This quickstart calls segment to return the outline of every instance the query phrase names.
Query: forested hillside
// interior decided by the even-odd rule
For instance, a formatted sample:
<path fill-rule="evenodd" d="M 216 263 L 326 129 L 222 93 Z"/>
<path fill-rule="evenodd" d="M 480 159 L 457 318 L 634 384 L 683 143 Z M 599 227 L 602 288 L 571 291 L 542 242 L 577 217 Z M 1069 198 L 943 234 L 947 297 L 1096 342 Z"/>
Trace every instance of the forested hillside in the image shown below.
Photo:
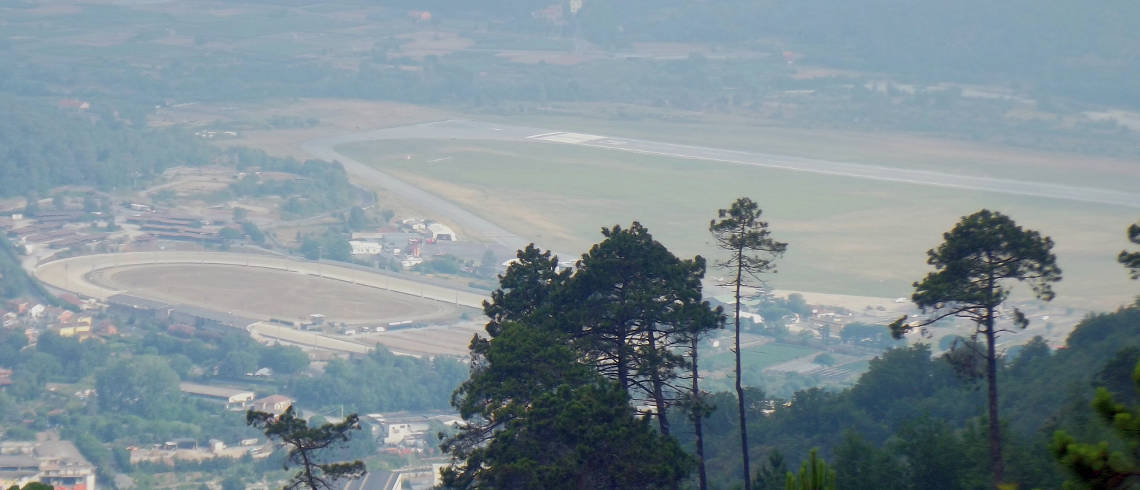
<path fill-rule="evenodd" d="M 775 400 L 770 405 L 754 404 L 750 430 L 757 464 L 770 466 L 769 457 L 779 452 L 790 468 L 797 467 L 810 449 L 817 446 L 836 469 L 840 488 L 988 488 L 984 413 L 985 401 L 984 380 L 970 374 L 971 366 L 952 356 L 932 357 L 929 346 L 921 344 L 889 350 L 872 362 L 870 368 L 853 387 L 840 391 L 812 389 L 799 392 L 791 400 Z M 1106 386 L 1125 404 L 1135 405 L 1139 397 L 1130 376 L 1140 357 L 1140 309 L 1131 308 L 1087 318 L 1073 332 L 1065 345 L 1052 348 L 1037 339 L 1003 360 L 999 376 L 1004 390 L 1001 402 L 1007 447 L 1005 452 L 1008 479 L 1024 488 L 1057 488 L 1070 474 L 1055 460 L 1050 448 L 1054 431 L 1062 429 L 1087 441 L 1112 440 L 1107 425 L 1095 418 L 1089 405 L 1097 386 Z M 705 426 L 711 473 L 728 477 L 739 474 L 738 443 L 733 415 L 734 396 L 719 393 L 712 401 L 717 407 Z M 776 486 L 783 488 L 782 476 Z"/>
<path fill-rule="evenodd" d="M 575 271 L 558 271 L 557 259 L 532 247 L 520 252 L 485 308 L 488 335 L 472 342 L 472 376 L 459 387 L 452 402 L 469 423 L 442 445 L 457 461 L 444 478 L 450 487 L 512 486 L 545 487 L 560 481 L 625 481 L 614 488 L 651 488 L 682 480 L 697 488 L 696 470 L 706 467 L 708 488 L 738 488 L 742 467 L 736 393 L 702 393 L 695 381 L 699 339 L 723 320 L 724 311 L 699 301 L 704 259 L 677 260 L 636 223 L 629 228 L 603 228 L 605 239 L 583 255 Z M 1060 488 L 1066 480 L 1081 481 L 1056 455 L 1055 433 L 1062 431 L 1086 442 L 1107 441 L 1108 446 L 1138 456 L 1089 405 L 1098 386 L 1124 404 L 1111 410 L 1125 412 L 1140 400 L 1140 335 L 1140 306 L 1085 318 L 1061 345 L 1049 345 L 1039 336 L 996 357 L 996 378 L 1003 390 L 1000 399 L 1001 476 L 991 475 L 987 411 L 985 339 L 965 339 L 946 353 L 935 357 L 925 340 L 884 351 L 850 389 L 810 388 L 785 399 L 764 396 L 761 386 L 745 390 L 752 482 L 755 488 L 785 488 L 785 480 L 814 450 L 833 467 L 838 489 L 994 488 L 994 479 L 1024 488 Z M 1135 465 L 1115 456 L 1113 469 L 1126 475 Z M 571 420 L 589 420 L 583 433 L 566 429 Z M 586 462 L 571 455 L 599 452 L 610 456 Z M 659 450 L 634 449 L 621 442 L 634 439 Z M 634 469 L 619 464 L 630 457 L 645 462 Z M 689 454 L 676 453 L 673 437 Z M 606 420 L 594 418 L 611 409 Z"/>
<path fill-rule="evenodd" d="M 56 99 L 3 97 L 0 102 L 4 115 L 0 120 L 0 197 L 45 194 L 53 187 L 64 185 L 91 185 L 103 189 L 130 188 L 149 182 L 167 168 L 179 165 L 201 165 L 209 162 L 212 150 L 201 143 L 186 130 L 139 128 L 117 119 L 112 108 L 96 105 L 89 111 L 57 106 Z"/>

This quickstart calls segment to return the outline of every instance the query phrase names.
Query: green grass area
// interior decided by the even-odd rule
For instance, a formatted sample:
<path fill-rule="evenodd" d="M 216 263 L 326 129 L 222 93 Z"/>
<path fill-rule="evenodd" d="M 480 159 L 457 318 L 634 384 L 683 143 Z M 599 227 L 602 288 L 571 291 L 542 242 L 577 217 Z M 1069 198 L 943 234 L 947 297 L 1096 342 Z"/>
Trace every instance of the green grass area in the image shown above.
<path fill-rule="evenodd" d="M 579 253 L 601 239 L 599 227 L 639 220 L 679 256 L 716 256 L 706 229 L 717 208 L 726 207 L 738 196 L 749 196 L 760 203 L 776 238 L 790 243 L 788 252 L 779 263 L 779 273 L 769 279 L 775 288 L 886 297 L 907 296 L 910 284 L 926 273 L 925 251 L 939 243 L 942 233 L 951 228 L 959 217 L 985 207 L 1006 212 L 1023 225 L 1053 237 L 1067 279 L 1058 287 L 1058 304 L 1105 310 L 1130 301 L 1136 287 L 1115 261 L 1115 255 L 1127 245 L 1123 229 L 1136 218 L 1134 209 L 845 178 L 841 177 L 636 154 L 557 144 L 468 141 L 409 140 L 355 143 L 338 150 L 397 175 L 460 204 L 537 243 L 562 252 Z"/>
<path fill-rule="evenodd" d="M 1138 162 L 1113 162 L 1072 154 L 1058 154 L 927 136 L 894 132 L 863 132 L 816 128 L 794 128 L 776 121 L 745 120 L 734 116 L 684 112 L 653 108 L 607 104 L 567 104 L 559 107 L 567 112 L 563 115 L 531 114 L 504 116 L 481 114 L 477 118 L 509 124 L 524 125 L 562 130 L 687 144 L 893 167 L 962 173 L 999 178 L 1022 179 L 1132 191 Z"/>

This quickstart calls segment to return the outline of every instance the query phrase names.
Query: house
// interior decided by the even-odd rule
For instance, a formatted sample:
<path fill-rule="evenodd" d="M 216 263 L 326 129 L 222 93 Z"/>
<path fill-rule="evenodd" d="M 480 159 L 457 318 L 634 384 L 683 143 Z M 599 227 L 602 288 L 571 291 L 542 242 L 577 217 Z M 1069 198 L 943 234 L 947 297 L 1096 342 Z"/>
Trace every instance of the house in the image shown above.
<path fill-rule="evenodd" d="M 23 485 L 29 482 L 36 481 L 46 484 L 57 490 L 96 490 L 95 469 L 70 441 L 45 441 L 25 442 L 5 441 L 0 443 L 0 487 L 6 488 L 12 485 Z"/>
<path fill-rule="evenodd" d="M 46 310 L 46 306 L 42 304 L 37 304 L 28 309 L 28 316 L 34 320 L 40 320 Z"/>
<path fill-rule="evenodd" d="M 83 340 L 91 335 L 91 325 L 77 322 L 72 323 L 64 323 L 51 328 L 61 337 L 69 338 L 74 337 Z"/>
<path fill-rule="evenodd" d="M 296 401 L 284 395 L 275 394 L 253 401 L 250 408 L 257 411 L 278 414 L 282 413 Z"/>
<path fill-rule="evenodd" d="M 382 253 L 383 248 L 381 244 L 369 241 L 351 240 L 348 242 L 351 247 L 351 255 L 355 256 L 366 255 L 378 255 Z"/>
<path fill-rule="evenodd" d="M 426 436 L 431 427 L 432 422 L 453 426 L 463 421 L 457 414 L 445 413 L 403 413 L 377 414 L 369 414 L 365 417 L 378 424 L 374 430 L 374 435 L 385 444 L 391 446 L 420 446 L 426 443 Z"/>
<path fill-rule="evenodd" d="M 8 386 L 12 384 L 11 377 L 13 371 L 10 369 L 0 368 L 0 390 L 2 390 Z"/>

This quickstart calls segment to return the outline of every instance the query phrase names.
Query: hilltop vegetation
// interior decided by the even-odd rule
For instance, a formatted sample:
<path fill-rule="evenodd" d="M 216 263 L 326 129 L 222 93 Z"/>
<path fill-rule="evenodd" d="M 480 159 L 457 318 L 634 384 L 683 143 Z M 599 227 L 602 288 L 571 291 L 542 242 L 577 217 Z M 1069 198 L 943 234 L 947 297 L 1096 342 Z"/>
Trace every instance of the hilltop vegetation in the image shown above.
<path fill-rule="evenodd" d="M 211 157 L 210 148 L 202 144 L 187 131 L 177 129 L 155 130 L 138 128 L 118 119 L 109 107 L 97 108 L 90 113 L 56 106 L 54 100 L 43 98 L 34 99 L 0 96 L 0 104 L 6 116 L 0 120 L 0 157 L 0 197 L 45 195 L 54 187 L 66 185 L 84 185 L 104 189 L 134 188 L 151 181 L 169 167 L 185 165 L 195 166 L 208 163 Z"/>
<path fill-rule="evenodd" d="M 710 311 L 686 292 L 672 306 L 684 312 L 679 318 L 653 306 L 652 298 L 670 297 L 685 274 L 664 272 L 671 260 L 643 261 L 639 254 L 651 254 L 657 243 L 624 250 L 620 244 L 646 233 L 636 222 L 630 229 L 604 229 L 605 239 L 584 255 L 576 272 L 557 272 L 557 260 L 533 247 L 521 252 L 486 305 L 487 335 L 472 341 L 473 368 L 470 379 L 457 389 L 453 402 L 469 422 L 458 435 L 444 441 L 443 448 L 458 459 L 444 479 L 451 488 L 471 488 L 515 482 L 608 481 L 613 488 L 648 488 L 686 480 L 695 487 L 694 462 L 674 453 L 673 445 L 657 441 L 658 451 L 633 455 L 612 451 L 613 459 L 584 466 L 565 463 L 563 456 L 590 447 L 612 448 L 615 439 L 640 440 L 647 427 L 624 425 L 640 418 L 626 411 L 592 424 L 588 436 L 560 430 L 566 418 L 589 417 L 607 405 L 654 407 L 639 419 L 643 425 L 656 418 L 659 436 L 672 436 L 706 462 L 711 488 L 732 488 L 741 472 L 735 393 L 708 394 L 666 381 L 665 396 L 656 388 L 661 380 L 675 380 L 681 369 L 696 369 L 695 352 L 681 346 L 701 334 L 702 317 L 717 323 L 721 310 Z M 875 359 L 855 384 L 844 390 L 806 389 L 787 399 L 768 397 L 756 386 L 746 390 L 750 452 L 760 456 L 752 466 L 756 488 L 783 488 L 784 476 L 798 464 L 816 451 L 832 464 L 838 488 L 992 488 L 984 383 L 987 361 L 974 338 L 935 358 L 926 342 L 890 349 Z M 1089 402 L 1098 385 L 1123 404 L 1134 405 L 1140 392 L 1133 370 L 1140 359 L 1140 310 L 1134 306 L 1112 313 L 1089 316 L 1076 327 L 1062 346 L 1049 346 L 1040 336 L 993 359 L 994 373 L 1003 390 L 1000 400 L 1003 475 L 999 481 L 1029 488 L 1057 488 L 1071 477 L 1076 485 L 1086 476 L 1070 473 L 1071 461 L 1060 462 L 1055 455 L 1054 433 L 1059 430 L 1126 449 L 1114 467 L 1136 455 L 1104 420 L 1092 417 Z M 627 456 L 647 461 L 636 480 L 614 483 L 629 471 L 615 462 Z M 959 231 L 982 241 L 992 238 L 988 232 Z M 948 235 L 943 254 L 958 246 Z M 1059 270 L 1043 280 L 1056 281 Z M 598 390 L 617 392 L 604 397 Z"/>
<path fill-rule="evenodd" d="M 916 132 L 1037 148 L 1136 157 L 1129 130 L 1114 120 L 1091 119 L 1084 112 L 1140 107 L 1140 96 L 1131 82 L 1140 70 L 1130 59 L 1140 13 L 1134 5 L 1089 5 L 1071 0 L 1041 4 L 1027 1 L 954 3 L 877 1 L 855 5 L 838 0 L 806 2 L 723 0 L 613 3 L 587 0 L 576 14 L 562 3 L 531 0 L 487 3 L 449 1 L 388 3 L 383 5 L 258 3 L 216 4 L 81 5 L 41 13 L 31 1 L 7 6 L 10 33 L 0 67 L 0 91 L 31 96 L 80 97 L 98 107 L 115 106 L 120 118 L 141 124 L 156 108 L 205 101 L 238 102 L 297 97 L 364 98 L 449 106 L 500 114 L 582 112 L 614 118 L 651 117 L 637 107 L 611 107 L 602 112 L 555 106 L 551 103 L 605 102 L 658 108 L 669 118 L 683 118 L 688 110 L 740 115 L 774 125 Z M 274 126 L 306 126 L 312 118 L 270 120 Z"/>

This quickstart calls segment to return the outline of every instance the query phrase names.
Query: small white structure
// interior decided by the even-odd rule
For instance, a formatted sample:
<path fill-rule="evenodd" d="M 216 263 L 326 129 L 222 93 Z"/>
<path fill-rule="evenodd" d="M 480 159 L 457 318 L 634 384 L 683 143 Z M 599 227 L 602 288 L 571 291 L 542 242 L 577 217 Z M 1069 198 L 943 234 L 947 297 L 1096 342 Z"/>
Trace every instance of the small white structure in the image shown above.
<path fill-rule="evenodd" d="M 756 324 L 759 325 L 764 323 L 764 319 L 762 315 L 758 314 L 741 311 L 739 316 L 742 318 L 746 318 L 752 321 Z"/>
<path fill-rule="evenodd" d="M 387 445 L 397 445 L 411 439 L 422 438 L 431 427 L 425 422 L 406 422 L 404 423 L 390 423 L 386 424 L 387 433 L 384 436 L 383 442 Z"/>
<path fill-rule="evenodd" d="M 366 255 L 377 255 L 381 254 L 383 249 L 381 244 L 368 241 L 352 240 L 348 242 L 351 247 L 351 253 L 353 256 Z"/>
<path fill-rule="evenodd" d="M 41 319 L 47 308 L 42 304 L 37 304 L 29 309 L 28 313 L 30 317 L 35 320 Z"/>
<path fill-rule="evenodd" d="M 433 239 L 437 240 L 445 240 L 458 241 L 458 236 L 451 228 L 441 223 L 433 223 L 427 226 Z"/>

